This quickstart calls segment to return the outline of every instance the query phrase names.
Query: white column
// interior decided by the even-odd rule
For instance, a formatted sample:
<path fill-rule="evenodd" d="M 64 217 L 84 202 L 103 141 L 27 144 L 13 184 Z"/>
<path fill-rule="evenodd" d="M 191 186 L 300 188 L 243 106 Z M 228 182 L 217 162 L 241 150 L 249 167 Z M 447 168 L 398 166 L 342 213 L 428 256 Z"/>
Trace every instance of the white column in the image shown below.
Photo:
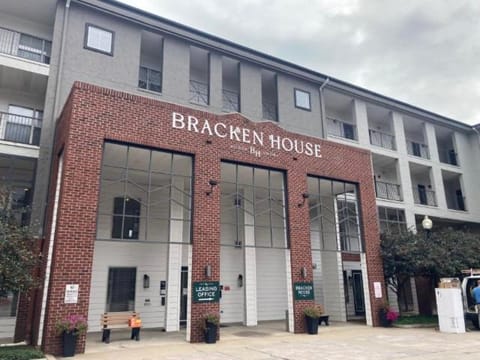
<path fill-rule="evenodd" d="M 437 202 L 437 206 L 441 209 L 446 209 L 447 207 L 445 192 L 441 170 L 439 166 L 439 157 L 437 144 L 436 140 L 435 129 L 433 125 L 429 123 L 425 123 L 425 133 L 429 149 L 430 156 L 430 160 L 434 163 L 431 169 L 430 177 L 432 184 L 432 188 L 435 192 Z"/>
<path fill-rule="evenodd" d="M 399 174 L 399 178 L 403 197 L 403 200 L 407 206 L 413 206 L 414 202 L 410 170 L 409 166 L 406 140 L 402 116 L 397 113 L 393 113 L 392 116 L 396 142 L 397 148 L 399 155 L 397 170 Z M 411 223 L 413 226 L 415 222 L 413 217 L 413 222 Z M 408 226 L 411 226 L 408 223 L 408 218 L 407 221 Z"/>
<path fill-rule="evenodd" d="M 172 181 L 171 194 L 171 199 L 177 201 L 171 201 L 170 208 L 170 223 L 169 235 L 168 258 L 167 283 L 166 308 L 166 314 L 165 329 L 167 331 L 179 331 L 180 307 L 181 274 L 182 258 L 183 222 L 179 220 L 183 218 L 183 207 L 178 204 L 183 204 L 183 193 L 174 188 L 183 188 L 183 179 L 177 179 Z M 180 219 L 176 221 L 171 220 L 172 219 Z"/>
<path fill-rule="evenodd" d="M 189 289 L 187 297 L 187 314 L 186 335 L 186 341 L 190 343 L 191 337 L 191 315 L 192 293 L 192 262 L 193 264 L 192 258 L 192 254 L 193 254 L 191 245 L 189 245 L 188 248 L 188 289 Z"/>
<path fill-rule="evenodd" d="M 244 285 L 245 297 L 245 326 L 257 326 L 257 296 L 256 261 L 256 255 L 254 229 L 253 224 L 254 224 L 253 211 L 253 203 L 251 202 L 244 201 L 244 228 L 245 234 L 244 255 L 245 277 Z M 245 197 L 249 198 L 253 197 L 253 192 L 245 193 Z"/>
<path fill-rule="evenodd" d="M 357 99 L 353 99 L 354 107 L 353 108 L 354 112 L 354 116 L 356 123 L 358 136 L 358 140 L 359 144 L 368 147 L 370 147 L 369 131 L 368 126 L 368 118 L 366 105 L 364 102 Z"/>
<path fill-rule="evenodd" d="M 368 270 L 367 266 L 366 255 L 365 253 L 361 253 L 360 256 L 361 267 L 362 273 L 362 279 L 364 291 L 364 297 L 365 309 L 366 321 L 367 325 L 371 326 L 373 325 L 372 312 L 371 304 L 370 299 L 370 293 L 368 275 Z"/>

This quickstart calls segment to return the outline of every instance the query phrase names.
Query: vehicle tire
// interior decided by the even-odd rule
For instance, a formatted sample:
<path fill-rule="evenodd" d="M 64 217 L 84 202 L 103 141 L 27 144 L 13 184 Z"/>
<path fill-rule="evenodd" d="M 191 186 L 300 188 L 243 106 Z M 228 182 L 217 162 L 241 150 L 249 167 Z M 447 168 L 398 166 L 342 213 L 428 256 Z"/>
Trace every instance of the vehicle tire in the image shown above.
<path fill-rule="evenodd" d="M 480 319 L 476 318 L 477 319 L 473 318 L 471 319 L 472 323 L 477 330 L 480 330 L 480 327 L 479 320 Z"/>

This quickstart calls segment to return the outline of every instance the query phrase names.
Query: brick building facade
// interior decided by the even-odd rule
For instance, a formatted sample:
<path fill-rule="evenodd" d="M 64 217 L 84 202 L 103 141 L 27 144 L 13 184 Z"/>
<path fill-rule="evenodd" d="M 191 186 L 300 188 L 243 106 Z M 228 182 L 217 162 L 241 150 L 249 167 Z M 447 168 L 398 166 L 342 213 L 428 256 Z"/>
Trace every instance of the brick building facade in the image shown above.
<path fill-rule="evenodd" d="M 285 173 L 287 189 L 288 238 L 291 257 L 291 284 L 301 281 L 312 281 L 312 261 L 309 226 L 308 206 L 302 206 L 302 194 L 307 192 L 307 175 L 347 181 L 358 185 L 361 211 L 361 232 L 364 239 L 368 282 L 364 286 L 369 289 L 368 296 L 374 325 L 378 322 L 376 314 L 383 300 L 376 299 L 373 292 L 374 282 L 383 283 L 382 267 L 379 251 L 379 241 L 370 157 L 367 151 L 287 132 L 270 122 L 254 123 L 237 114 L 219 116 L 185 107 L 132 95 L 83 83 L 75 83 L 57 126 L 50 196 L 53 200 L 58 195 L 58 202 L 49 204 L 47 237 L 54 232 L 49 241 L 54 241 L 45 319 L 44 348 L 46 352 L 59 353 L 61 344 L 55 332 L 55 322 L 63 316 L 74 313 L 88 316 L 92 268 L 102 161 L 102 150 L 106 140 L 192 155 L 194 163 L 192 234 L 191 238 L 192 256 L 191 282 L 206 280 L 204 266 L 211 265 L 211 279 L 220 280 L 220 189 L 209 184 L 210 179 L 217 179 L 221 188 L 220 161 L 226 161 L 277 169 Z M 247 143 L 239 145 L 232 140 L 194 132 L 172 126 L 175 113 L 208 120 L 212 126 L 220 122 L 241 128 L 319 145 L 321 153 L 316 157 L 276 148 L 267 150 L 257 146 L 257 150 L 269 155 L 253 156 Z M 191 315 L 188 324 L 191 342 L 203 341 L 202 316 L 206 313 L 219 311 L 219 303 L 191 303 Z M 302 309 L 313 301 L 305 300 L 293 302 L 294 322 L 294 333 L 304 332 L 304 320 Z M 78 304 L 64 304 L 64 293 L 66 284 L 79 284 Z M 61 159 L 62 164 L 60 190 L 56 196 L 58 167 Z M 77 344 L 79 352 L 84 351 L 85 338 Z M 305 278 L 301 274 L 303 266 L 307 269 Z M 359 258 L 346 253 L 344 257 Z"/>

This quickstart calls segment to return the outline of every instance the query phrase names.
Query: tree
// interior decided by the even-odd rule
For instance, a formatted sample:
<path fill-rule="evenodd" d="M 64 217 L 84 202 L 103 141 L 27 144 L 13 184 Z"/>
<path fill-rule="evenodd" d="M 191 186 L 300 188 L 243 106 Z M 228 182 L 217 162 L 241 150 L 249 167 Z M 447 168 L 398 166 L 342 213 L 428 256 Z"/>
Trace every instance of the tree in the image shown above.
<path fill-rule="evenodd" d="M 5 296 L 10 292 L 25 292 L 38 284 L 38 278 L 35 274 L 35 268 L 39 263 L 39 254 L 37 240 L 33 237 L 29 227 L 21 225 L 18 219 L 18 214 L 28 210 L 24 208 L 20 209 L 12 209 L 11 202 L 11 192 L 3 186 L 0 190 L 0 297 Z"/>
<path fill-rule="evenodd" d="M 397 295 L 402 285 L 399 281 L 405 281 L 414 276 L 423 276 L 430 277 L 435 284 L 441 277 L 460 277 L 462 270 L 472 268 L 480 268 L 480 235 L 464 230 L 457 230 L 450 228 L 444 228 L 427 234 L 423 232 L 417 233 L 410 231 L 399 233 L 386 233 L 381 235 L 381 250 L 384 268 L 384 273 L 387 284 Z"/>

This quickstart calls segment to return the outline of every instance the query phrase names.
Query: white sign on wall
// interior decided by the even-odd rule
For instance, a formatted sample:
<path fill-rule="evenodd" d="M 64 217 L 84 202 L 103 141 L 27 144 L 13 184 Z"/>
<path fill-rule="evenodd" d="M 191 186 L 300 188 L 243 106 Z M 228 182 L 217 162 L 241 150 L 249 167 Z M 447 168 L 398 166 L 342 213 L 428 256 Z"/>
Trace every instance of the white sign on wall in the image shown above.
<path fill-rule="evenodd" d="M 379 282 L 374 282 L 374 290 L 375 298 L 382 298 L 382 292 L 381 283 Z"/>
<path fill-rule="evenodd" d="M 78 303 L 79 284 L 68 284 L 66 285 L 64 303 L 67 304 L 74 304 Z"/>

